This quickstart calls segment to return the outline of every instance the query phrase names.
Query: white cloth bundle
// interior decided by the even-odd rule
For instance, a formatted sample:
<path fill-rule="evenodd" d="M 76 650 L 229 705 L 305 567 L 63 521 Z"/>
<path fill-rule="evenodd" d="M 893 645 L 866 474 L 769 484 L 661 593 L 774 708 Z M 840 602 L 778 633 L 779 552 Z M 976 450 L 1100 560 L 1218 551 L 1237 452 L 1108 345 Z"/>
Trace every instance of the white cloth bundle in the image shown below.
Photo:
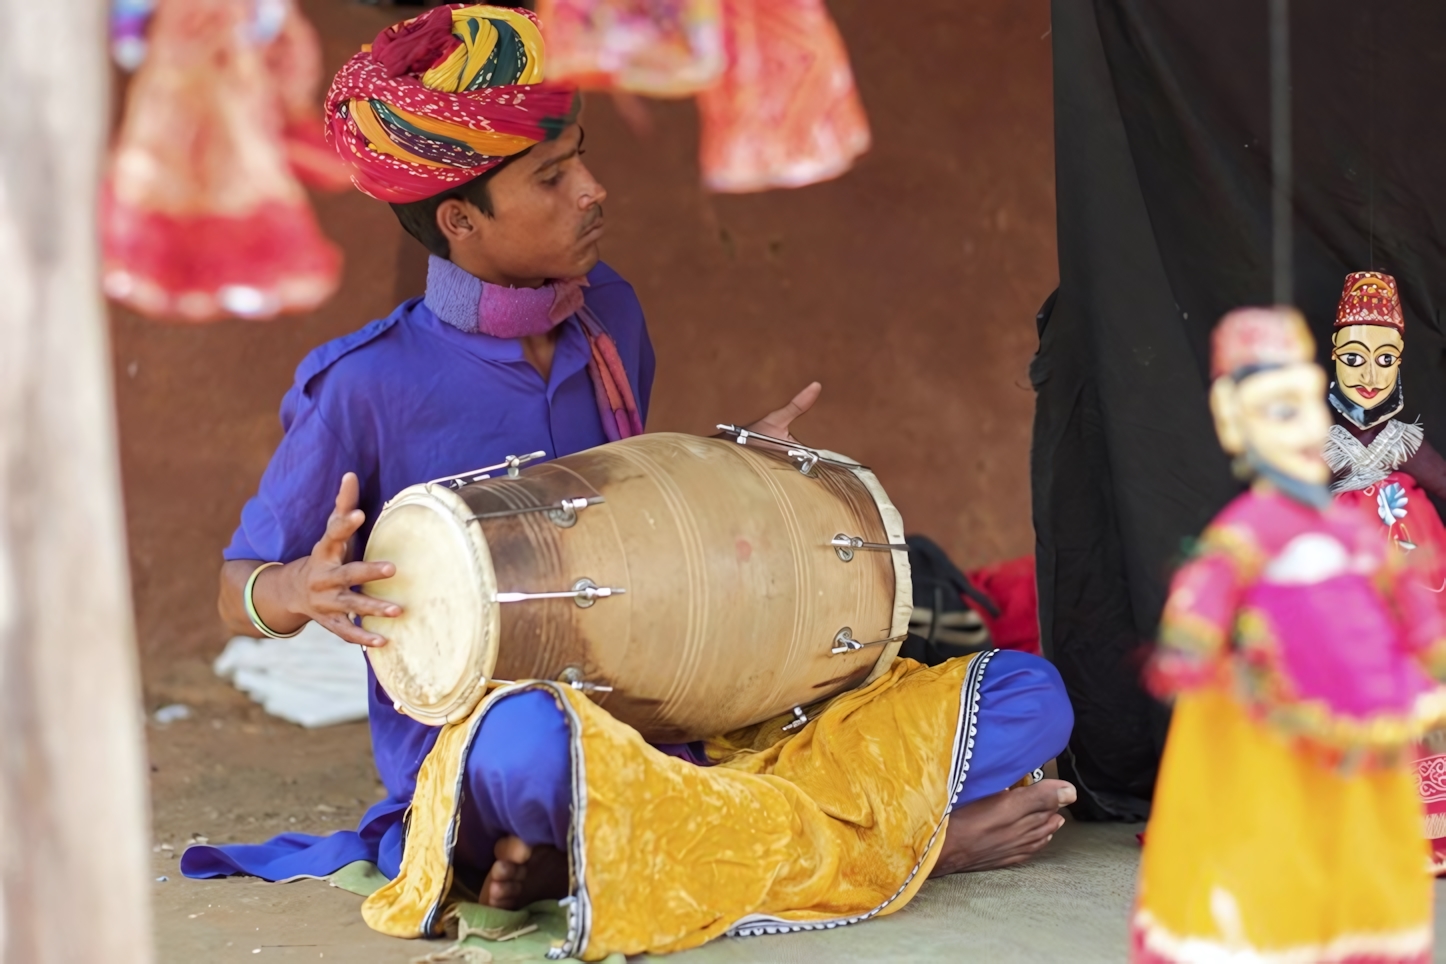
<path fill-rule="evenodd" d="M 232 638 L 214 664 L 214 671 L 261 704 L 268 713 L 311 729 L 368 718 L 367 668 L 361 647 L 347 643 L 316 623 L 308 623 L 297 637 L 286 639 L 258 639 L 242 636 Z"/>

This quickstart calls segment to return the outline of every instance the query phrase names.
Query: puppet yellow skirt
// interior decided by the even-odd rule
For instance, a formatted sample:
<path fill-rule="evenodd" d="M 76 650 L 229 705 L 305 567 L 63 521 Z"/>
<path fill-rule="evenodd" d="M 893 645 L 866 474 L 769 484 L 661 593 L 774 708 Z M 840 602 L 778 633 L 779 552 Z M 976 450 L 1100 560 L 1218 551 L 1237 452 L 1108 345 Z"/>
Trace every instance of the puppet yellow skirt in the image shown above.
<path fill-rule="evenodd" d="M 1291 741 L 1251 718 L 1234 698 L 1216 689 L 1182 695 L 1177 702 L 1160 773 L 1142 861 L 1139 894 L 1131 928 L 1134 962 L 1246 962 L 1270 964 L 1425 962 L 1430 959 L 1433 892 L 1426 845 L 1421 837 L 1421 808 L 1412 774 L 1406 767 L 1344 773 L 1293 747 Z"/>
<path fill-rule="evenodd" d="M 667 952 L 692 947 L 725 933 L 744 934 L 838 925 L 890 913 L 905 904 L 929 875 L 943 839 L 949 805 L 967 770 L 986 655 L 928 667 L 904 659 L 868 687 L 840 695 L 815 711 L 806 727 L 785 734 L 784 716 L 707 745 L 715 766 L 702 767 L 663 755 L 576 690 L 545 681 L 497 689 L 466 721 L 443 728 L 419 775 L 400 875 L 365 902 L 362 915 L 375 930 L 410 938 L 436 934 L 449 900 L 464 760 L 479 722 L 500 696 L 526 688 L 550 691 L 568 719 L 572 748 L 571 888 L 568 938 L 554 953 L 597 961 L 613 953 Z"/>

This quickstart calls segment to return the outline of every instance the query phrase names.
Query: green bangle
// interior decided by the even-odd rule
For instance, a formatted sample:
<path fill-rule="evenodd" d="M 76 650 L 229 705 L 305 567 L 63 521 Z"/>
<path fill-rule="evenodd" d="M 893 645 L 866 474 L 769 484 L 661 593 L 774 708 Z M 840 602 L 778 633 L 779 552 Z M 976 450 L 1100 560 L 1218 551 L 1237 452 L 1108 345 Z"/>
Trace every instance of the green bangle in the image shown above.
<path fill-rule="evenodd" d="M 289 633 L 283 634 L 275 632 L 264 623 L 256 609 L 253 597 L 254 588 L 258 577 L 265 570 L 272 567 L 284 565 L 279 562 L 266 562 L 254 569 L 247 580 L 243 593 L 243 600 L 246 613 L 253 626 L 266 637 L 277 639 L 287 639 L 295 637 L 301 632 L 301 628 Z"/>

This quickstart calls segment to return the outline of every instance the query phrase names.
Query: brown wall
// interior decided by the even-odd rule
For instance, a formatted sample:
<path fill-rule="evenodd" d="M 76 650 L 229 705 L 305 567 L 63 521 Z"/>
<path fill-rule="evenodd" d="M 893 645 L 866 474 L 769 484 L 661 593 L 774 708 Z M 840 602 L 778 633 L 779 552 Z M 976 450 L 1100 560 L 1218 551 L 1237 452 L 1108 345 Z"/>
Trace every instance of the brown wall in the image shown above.
<path fill-rule="evenodd" d="M 865 0 L 830 0 L 847 41 L 876 144 L 855 170 L 836 181 L 799 190 L 748 196 L 707 196 L 697 185 L 695 114 L 689 102 L 650 104 L 654 132 L 640 139 L 620 122 L 608 97 L 593 95 L 587 108 L 588 163 L 610 191 L 604 257 L 635 285 L 648 316 L 660 364 L 649 429 L 710 433 L 716 421 L 750 421 L 816 377 L 826 388 L 817 409 L 796 427 L 803 440 L 849 453 L 874 467 L 913 530 L 931 534 L 967 567 L 1032 551 L 1027 466 L 1032 397 L 1025 369 L 1035 345 L 1033 313 L 1056 283 L 1048 4 L 1043 0 L 913 0 L 906 15 L 886 15 Z M 177 657 L 214 654 L 224 636 L 212 609 L 219 554 L 280 435 L 276 408 L 297 362 L 310 348 L 385 313 L 420 287 L 425 256 L 380 203 L 355 193 L 318 199 L 322 227 L 347 251 L 346 280 L 341 294 L 314 315 L 271 322 L 175 328 L 114 312 L 114 352 L 137 616 L 148 675 L 154 678 Z M 334 67 L 399 13 L 340 0 L 306 0 Z"/>

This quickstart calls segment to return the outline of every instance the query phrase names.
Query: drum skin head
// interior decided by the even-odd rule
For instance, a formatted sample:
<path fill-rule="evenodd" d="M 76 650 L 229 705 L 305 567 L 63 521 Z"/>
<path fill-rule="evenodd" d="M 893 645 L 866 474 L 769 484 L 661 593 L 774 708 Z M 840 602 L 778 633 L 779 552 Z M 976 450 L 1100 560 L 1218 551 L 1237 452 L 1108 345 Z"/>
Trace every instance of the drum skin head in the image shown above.
<path fill-rule="evenodd" d="M 463 720 L 481 700 L 495 665 L 500 626 L 493 561 L 480 525 L 469 518 L 472 512 L 458 495 L 439 485 L 416 485 L 405 489 L 385 506 L 372 531 L 363 557 L 368 561 L 391 561 L 396 567 L 396 576 L 367 584 L 365 594 L 402 605 L 404 613 L 398 618 L 363 617 L 363 627 L 388 639 L 386 645 L 366 649 L 374 671 L 398 711 L 430 726 Z"/>

